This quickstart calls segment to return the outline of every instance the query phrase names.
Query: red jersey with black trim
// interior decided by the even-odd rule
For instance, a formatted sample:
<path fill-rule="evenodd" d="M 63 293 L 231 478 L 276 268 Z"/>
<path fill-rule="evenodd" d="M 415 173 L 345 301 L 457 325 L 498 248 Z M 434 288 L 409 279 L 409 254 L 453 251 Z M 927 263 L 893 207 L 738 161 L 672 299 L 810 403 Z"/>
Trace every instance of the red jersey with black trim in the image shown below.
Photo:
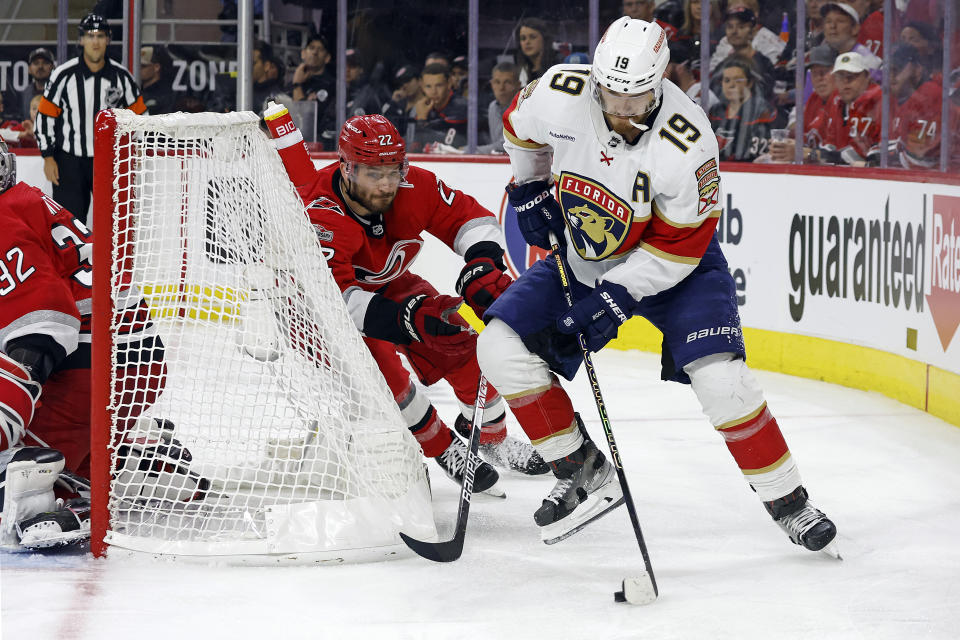
<path fill-rule="evenodd" d="M 830 97 L 824 116 L 826 124 L 821 130 L 823 134 L 822 146 L 841 151 L 841 156 L 848 164 L 852 161 L 866 159 L 868 155 L 878 153 L 881 134 L 881 109 L 882 91 L 879 85 L 871 83 L 864 92 L 850 104 L 844 103 L 836 92 Z"/>
<path fill-rule="evenodd" d="M 857 39 L 858 43 L 869 49 L 872 54 L 878 57 L 882 57 L 883 53 L 883 25 L 884 21 L 883 10 L 878 10 L 871 13 L 865 18 L 861 24 Z"/>
<path fill-rule="evenodd" d="M 341 174 L 338 161 L 316 170 L 304 146 L 301 135 L 284 109 L 283 114 L 265 119 L 275 139 L 282 161 L 305 206 L 335 280 L 343 293 L 352 317 L 361 330 L 371 297 L 407 271 L 416 258 L 423 244 L 423 233 L 430 233 L 462 257 L 477 242 L 502 243 L 502 234 L 495 216 L 472 197 L 447 185 L 429 170 L 411 166 L 389 209 L 378 215 L 361 216 L 351 211 L 341 190 Z"/>
<path fill-rule="evenodd" d="M 892 139 L 897 140 L 898 150 L 901 163 L 905 168 L 929 168 L 938 166 L 940 158 L 942 85 L 934 80 L 929 80 L 921 85 L 901 104 L 895 107 L 895 115 L 892 121 Z"/>
<path fill-rule="evenodd" d="M 59 362 L 64 356 L 69 358 L 63 367 L 80 368 L 89 366 L 92 272 L 92 254 L 91 233 L 71 213 L 38 189 L 21 182 L 0 194 L 0 226 L 3 230 L 0 246 L 0 350 L 6 352 L 8 343 L 18 340 L 28 340 L 41 349 L 63 352 L 53 354 Z M 138 345 L 137 338 L 154 337 L 147 306 L 138 293 L 130 289 L 121 289 L 117 303 L 121 315 L 117 319 L 118 332 L 132 349 Z"/>
<path fill-rule="evenodd" d="M 563 64 L 553 67 L 519 93 L 503 116 L 505 144 L 517 183 L 552 179 L 565 218 L 566 254 L 572 275 L 589 287 L 604 279 L 623 285 L 636 300 L 673 287 L 697 267 L 713 236 L 722 207 L 717 142 L 706 114 L 681 89 L 667 79 L 662 82 L 662 103 L 643 121 L 646 128 L 632 144 L 609 128 L 590 92 L 590 65 Z"/>

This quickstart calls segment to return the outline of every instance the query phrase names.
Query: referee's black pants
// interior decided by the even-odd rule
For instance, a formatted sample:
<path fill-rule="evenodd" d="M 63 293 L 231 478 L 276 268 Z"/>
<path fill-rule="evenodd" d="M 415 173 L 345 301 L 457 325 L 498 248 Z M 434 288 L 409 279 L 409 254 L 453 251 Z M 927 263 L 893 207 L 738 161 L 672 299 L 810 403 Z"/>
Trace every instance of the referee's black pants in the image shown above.
<path fill-rule="evenodd" d="M 57 163 L 59 171 L 59 185 L 53 185 L 52 196 L 55 201 L 72 213 L 74 217 L 86 225 L 88 224 L 88 211 L 92 197 L 93 179 L 93 157 L 81 157 L 63 152 L 56 152 L 53 157 Z"/>

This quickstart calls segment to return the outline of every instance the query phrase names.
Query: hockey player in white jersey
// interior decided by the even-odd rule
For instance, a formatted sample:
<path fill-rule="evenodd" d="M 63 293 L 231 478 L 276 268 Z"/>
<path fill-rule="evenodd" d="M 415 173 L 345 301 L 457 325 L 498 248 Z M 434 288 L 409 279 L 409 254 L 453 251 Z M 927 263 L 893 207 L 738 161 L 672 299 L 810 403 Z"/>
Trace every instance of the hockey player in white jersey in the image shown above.
<path fill-rule="evenodd" d="M 527 243 L 549 249 L 551 231 L 560 239 L 575 302 L 568 310 L 554 260 L 541 260 L 528 269 L 486 312 L 477 352 L 482 369 L 507 400 L 512 411 L 556 477 L 556 484 L 534 515 L 545 542 L 555 542 L 623 503 L 615 469 L 589 438 L 556 374 L 572 380 L 582 361 L 576 333 L 582 333 L 591 352 L 601 349 L 631 315 L 643 315 L 663 332 L 662 378 L 690 384 L 709 420 L 721 434 L 733 458 L 769 513 L 794 542 L 814 551 L 824 549 L 836 536 L 836 526 L 809 502 L 796 465 L 755 378 L 747 368 L 733 282 L 714 233 L 720 213 L 721 191 L 717 143 L 704 112 L 663 75 L 669 56 L 665 34 L 659 25 L 623 17 L 607 28 L 590 65 L 557 65 L 519 93 L 504 115 L 505 144 L 516 180 L 506 190 Z"/>

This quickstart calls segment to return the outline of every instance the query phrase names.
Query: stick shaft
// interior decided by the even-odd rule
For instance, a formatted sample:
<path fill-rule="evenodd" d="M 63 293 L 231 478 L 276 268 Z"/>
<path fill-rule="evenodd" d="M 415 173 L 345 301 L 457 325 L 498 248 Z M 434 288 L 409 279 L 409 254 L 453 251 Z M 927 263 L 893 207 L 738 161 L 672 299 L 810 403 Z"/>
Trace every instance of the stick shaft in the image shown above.
<path fill-rule="evenodd" d="M 656 581 L 636 510 L 622 464 L 599 384 L 595 368 L 583 334 L 579 332 L 577 336 L 588 378 L 591 385 L 595 402 L 605 434 L 612 462 L 616 470 L 635 536 L 642 555 L 646 570 L 650 578 L 655 593 L 658 593 Z M 557 237 L 550 231 L 551 248 L 559 274 L 568 309 L 574 305 L 572 290 Z"/>

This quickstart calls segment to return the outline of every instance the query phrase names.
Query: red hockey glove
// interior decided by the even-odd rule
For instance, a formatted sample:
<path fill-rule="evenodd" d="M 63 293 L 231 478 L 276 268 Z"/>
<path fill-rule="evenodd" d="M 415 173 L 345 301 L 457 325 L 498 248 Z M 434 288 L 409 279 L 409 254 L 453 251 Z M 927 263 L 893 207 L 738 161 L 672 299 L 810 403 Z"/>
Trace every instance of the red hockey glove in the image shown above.
<path fill-rule="evenodd" d="M 472 246 L 465 254 L 466 264 L 459 274 L 456 285 L 456 291 L 481 319 L 487 309 L 513 281 L 511 277 L 505 273 L 505 265 L 503 261 L 503 250 L 497 243 L 485 241 Z"/>
<path fill-rule="evenodd" d="M 469 327 L 458 323 L 451 318 L 462 301 L 461 298 L 442 295 L 431 297 L 421 294 L 406 298 L 400 305 L 399 325 L 412 341 L 422 342 L 425 346 L 440 353 L 451 355 L 461 355 L 475 348 L 475 336 Z"/>

